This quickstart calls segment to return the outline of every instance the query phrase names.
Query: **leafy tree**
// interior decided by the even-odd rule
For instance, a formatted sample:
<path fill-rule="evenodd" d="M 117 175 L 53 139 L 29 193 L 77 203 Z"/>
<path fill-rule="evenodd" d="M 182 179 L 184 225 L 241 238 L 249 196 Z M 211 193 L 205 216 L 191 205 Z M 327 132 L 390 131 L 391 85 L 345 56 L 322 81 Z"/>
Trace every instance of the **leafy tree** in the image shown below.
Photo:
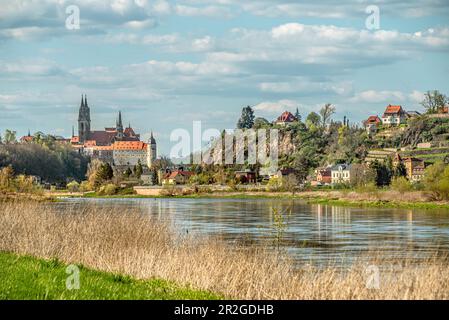
<path fill-rule="evenodd" d="M 422 106 L 426 109 L 429 114 L 437 113 L 441 111 L 445 105 L 449 103 L 449 99 L 446 95 L 442 94 L 437 90 L 432 90 L 434 91 L 427 91 L 424 96 L 424 100 L 421 102 Z"/>
<path fill-rule="evenodd" d="M 134 173 L 136 178 L 140 179 L 141 176 L 143 172 L 143 169 L 140 159 L 139 159 Z"/>
<path fill-rule="evenodd" d="M 390 184 L 391 180 L 391 173 L 387 165 L 376 160 L 371 164 L 372 167 L 375 172 L 376 177 L 375 178 L 376 185 L 380 187 L 387 186 Z"/>
<path fill-rule="evenodd" d="M 327 103 L 321 108 L 320 112 L 321 120 L 321 124 L 323 127 L 327 125 L 329 123 L 330 119 L 335 112 L 335 107 L 331 104 Z"/>
<path fill-rule="evenodd" d="M 10 130 L 11 129 L 7 129 L 5 130 L 4 139 L 6 144 L 16 143 L 17 142 L 16 137 L 16 131 Z"/>
<path fill-rule="evenodd" d="M 246 107 L 242 109 L 242 113 L 240 119 L 238 120 L 237 127 L 239 129 L 249 129 L 253 127 L 254 123 L 254 118 L 255 118 L 253 109 L 249 106 Z"/>
<path fill-rule="evenodd" d="M 132 175 L 132 171 L 129 167 L 125 170 L 124 175 L 127 179 L 128 178 Z"/>
<path fill-rule="evenodd" d="M 270 124 L 268 120 L 264 118 L 260 117 L 257 117 L 254 122 L 253 128 L 256 129 L 260 129 L 265 128 L 269 126 L 270 126 Z"/>
<path fill-rule="evenodd" d="M 312 112 L 307 116 L 306 121 L 306 123 L 308 127 L 312 126 L 310 125 L 319 126 L 321 120 L 320 115 L 314 112 Z"/>

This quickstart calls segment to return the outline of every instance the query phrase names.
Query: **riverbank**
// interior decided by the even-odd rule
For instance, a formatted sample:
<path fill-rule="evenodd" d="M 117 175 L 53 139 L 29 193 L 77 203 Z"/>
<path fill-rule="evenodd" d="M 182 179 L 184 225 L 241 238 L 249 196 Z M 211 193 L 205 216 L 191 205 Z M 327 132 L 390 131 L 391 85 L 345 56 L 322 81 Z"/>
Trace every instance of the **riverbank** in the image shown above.
<path fill-rule="evenodd" d="M 0 299 L 29 300 L 113 300 L 176 300 L 206 300 L 219 299 L 219 296 L 205 291 L 201 291 L 179 286 L 175 284 L 161 279 L 139 280 L 124 275 L 98 271 L 81 266 L 71 266 L 72 268 L 56 259 L 48 260 L 27 256 L 19 256 L 15 254 L 0 252 Z M 74 272 L 73 267 L 79 269 L 79 288 L 68 289 L 66 285 L 67 278 Z M 75 286 L 75 282 L 69 281 L 70 285 Z"/>
<path fill-rule="evenodd" d="M 248 199 L 285 199 L 300 200 L 312 204 L 317 204 L 354 207 L 379 207 L 392 208 L 415 209 L 449 209 L 449 201 L 431 201 L 429 195 L 422 191 L 400 192 L 389 190 L 380 190 L 368 192 L 349 190 L 324 190 L 322 191 L 304 191 L 292 193 L 288 192 L 248 191 L 221 191 L 203 192 L 180 195 L 151 195 L 139 194 L 106 196 L 97 194 L 93 192 L 84 194 L 80 193 L 72 193 L 58 194 L 59 197 L 109 198 L 186 198 L 190 199 L 213 198 Z"/>
<path fill-rule="evenodd" d="M 169 222 L 152 219 L 136 208 L 110 207 L 89 203 L 73 206 L 60 206 L 48 203 L 18 203 L 1 203 L 0 228 L 0 251 L 49 259 L 57 259 L 65 264 L 81 264 L 92 270 L 124 275 L 141 280 L 164 279 L 183 287 L 193 288 L 233 299 L 449 299 L 449 267 L 446 257 L 436 257 L 414 264 L 412 258 L 401 255 L 396 258 L 382 258 L 382 252 L 372 253 L 362 261 L 357 261 L 344 268 L 339 267 L 340 259 L 329 261 L 329 266 L 297 265 L 286 252 L 278 251 L 273 247 L 255 246 L 248 244 L 230 244 L 220 239 L 176 232 Z M 375 290 L 367 286 L 367 265 L 376 265 L 381 272 L 381 286 Z M 24 286 L 32 279 L 25 279 Z"/>

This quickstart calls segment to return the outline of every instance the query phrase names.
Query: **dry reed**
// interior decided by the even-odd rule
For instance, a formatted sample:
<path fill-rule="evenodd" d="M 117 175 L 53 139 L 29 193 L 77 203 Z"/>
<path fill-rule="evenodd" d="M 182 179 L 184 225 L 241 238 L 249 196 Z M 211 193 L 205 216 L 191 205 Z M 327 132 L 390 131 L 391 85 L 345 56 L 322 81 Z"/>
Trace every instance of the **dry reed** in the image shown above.
<path fill-rule="evenodd" d="M 143 279 L 155 277 L 167 279 L 196 288 L 209 290 L 220 293 L 229 298 L 251 299 L 449 299 L 449 267 L 445 262 L 437 259 L 418 265 L 404 264 L 399 272 L 381 271 L 380 289 L 369 289 L 366 285 L 368 276 L 365 263 L 356 263 L 347 270 L 331 267 L 321 269 L 312 267 L 295 269 L 292 262 L 262 249 L 253 248 L 247 249 L 234 247 L 217 240 L 176 235 L 168 225 L 157 221 L 137 210 L 86 205 L 81 207 L 65 206 L 63 210 L 52 204 L 30 202 L 0 203 L 0 250 L 49 258 L 57 258 L 68 263 L 80 263 L 95 269 L 126 274 Z"/>

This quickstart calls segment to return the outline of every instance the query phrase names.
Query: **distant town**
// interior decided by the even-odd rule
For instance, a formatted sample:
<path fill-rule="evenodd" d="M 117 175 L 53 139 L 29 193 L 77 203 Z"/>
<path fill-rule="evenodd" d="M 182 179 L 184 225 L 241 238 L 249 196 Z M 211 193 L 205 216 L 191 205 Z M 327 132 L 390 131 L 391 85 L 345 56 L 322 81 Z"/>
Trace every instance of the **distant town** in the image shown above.
<path fill-rule="evenodd" d="M 267 174 L 262 165 L 213 165 L 195 164 L 175 165 L 169 158 L 157 155 L 157 143 L 152 132 L 148 141 L 141 141 L 140 134 L 135 132 L 130 123 L 125 127 L 122 112 L 118 112 L 115 125 L 101 130 L 93 129 L 94 124 L 86 94 L 82 95 L 78 114 L 77 133 L 73 126 L 71 138 L 56 137 L 39 132 L 21 137 L 16 141 L 14 130 L 7 130 L 2 140 L 1 152 L 5 155 L 0 161 L 2 167 L 11 166 L 14 173 L 29 175 L 36 181 L 46 186 L 54 185 L 60 188 L 70 187 L 74 190 L 96 190 L 107 185 L 116 192 L 119 188 L 159 185 L 213 185 L 238 186 L 251 185 L 272 190 L 290 190 L 307 187 L 359 187 L 370 183 L 378 187 L 388 186 L 396 179 L 401 178 L 411 185 L 421 183 L 427 167 L 439 161 L 447 163 L 449 159 L 449 110 L 447 97 L 437 91 L 429 91 L 423 104 L 425 112 L 406 110 L 403 106 L 389 104 L 382 115 L 368 115 L 361 125 L 351 124 L 346 116 L 341 122 L 334 119 L 335 107 L 328 103 L 317 113 L 312 111 L 304 120 L 297 109 L 295 113 L 285 111 L 272 121 L 256 116 L 250 106 L 243 108 L 241 116 L 236 125 L 237 129 L 278 129 L 280 133 L 279 150 L 279 169 Z M 40 174 L 39 169 L 27 165 L 16 156 L 11 156 L 15 151 L 19 154 L 25 152 L 16 145 L 34 145 L 44 145 L 61 156 L 61 145 L 78 158 L 75 163 L 67 163 L 61 166 L 73 168 L 73 172 L 60 174 L 52 178 L 46 173 Z"/>

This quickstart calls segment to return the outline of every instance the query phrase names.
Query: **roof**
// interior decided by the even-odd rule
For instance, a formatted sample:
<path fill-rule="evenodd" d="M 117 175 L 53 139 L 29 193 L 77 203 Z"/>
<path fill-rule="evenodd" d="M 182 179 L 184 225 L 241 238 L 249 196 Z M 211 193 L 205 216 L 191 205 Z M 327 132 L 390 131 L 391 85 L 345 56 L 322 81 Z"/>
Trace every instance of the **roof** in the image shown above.
<path fill-rule="evenodd" d="M 336 164 L 338 165 L 334 165 L 331 169 L 332 171 L 349 170 L 351 169 L 351 164 Z"/>
<path fill-rule="evenodd" d="M 127 136 L 136 136 L 135 132 L 134 131 L 131 127 L 127 127 L 126 129 L 125 127 L 124 134 Z"/>
<path fill-rule="evenodd" d="M 79 136 L 73 136 L 71 139 L 71 143 L 79 143 Z"/>
<path fill-rule="evenodd" d="M 95 143 L 98 145 L 110 145 L 113 141 L 115 137 L 116 133 L 115 131 L 92 131 L 89 136 L 89 140 L 93 140 L 97 142 Z"/>
<path fill-rule="evenodd" d="M 115 143 L 114 141 L 113 148 L 115 150 L 144 150 L 147 148 L 147 144 L 141 141 L 116 141 Z"/>
<path fill-rule="evenodd" d="M 278 122 L 291 122 L 299 120 L 291 113 L 292 112 L 286 111 L 282 113 L 277 119 Z"/>
<path fill-rule="evenodd" d="M 181 175 L 185 177 L 189 177 L 193 175 L 194 173 L 190 171 L 185 171 L 177 170 L 170 173 L 168 173 L 163 177 L 166 179 L 174 179 L 176 176 Z"/>
<path fill-rule="evenodd" d="M 33 140 L 33 136 L 27 135 L 28 136 L 24 136 L 20 138 L 20 141 L 25 142 L 31 142 Z"/>
<path fill-rule="evenodd" d="M 381 119 L 376 115 L 371 115 L 373 116 L 369 116 L 367 120 L 366 119 L 365 124 L 377 124 L 381 122 Z"/>
<path fill-rule="evenodd" d="M 384 111 L 384 116 L 389 115 L 395 115 L 400 114 L 404 112 L 402 108 L 402 106 L 398 105 L 388 105 L 386 108 L 385 113 Z"/>

